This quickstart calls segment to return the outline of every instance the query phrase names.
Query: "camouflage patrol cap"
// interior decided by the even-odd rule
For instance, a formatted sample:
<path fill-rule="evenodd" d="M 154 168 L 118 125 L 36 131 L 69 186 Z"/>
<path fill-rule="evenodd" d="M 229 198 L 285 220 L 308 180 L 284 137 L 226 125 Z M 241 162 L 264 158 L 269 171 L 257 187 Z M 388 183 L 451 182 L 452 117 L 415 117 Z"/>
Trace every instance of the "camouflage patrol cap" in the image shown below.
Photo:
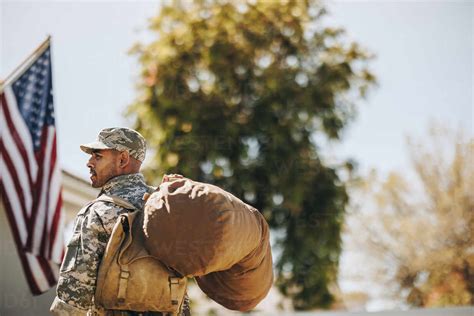
<path fill-rule="evenodd" d="M 146 146 L 146 142 L 142 135 L 133 129 L 122 127 L 115 127 L 111 128 L 106 128 L 101 130 L 96 141 L 91 143 L 80 145 L 81 150 L 91 155 L 94 149 L 114 149 L 120 151 L 128 151 L 131 156 L 142 162 L 145 158 Z"/>

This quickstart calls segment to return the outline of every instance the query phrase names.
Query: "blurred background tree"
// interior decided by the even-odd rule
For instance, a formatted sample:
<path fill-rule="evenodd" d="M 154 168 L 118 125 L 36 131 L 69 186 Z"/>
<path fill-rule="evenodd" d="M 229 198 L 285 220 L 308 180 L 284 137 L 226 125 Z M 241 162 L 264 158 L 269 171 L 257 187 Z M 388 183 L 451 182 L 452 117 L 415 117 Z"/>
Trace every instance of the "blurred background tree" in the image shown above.
<path fill-rule="evenodd" d="M 137 44 L 131 51 L 138 57 L 142 67 L 139 95 L 128 111 L 136 118 L 135 127 L 148 139 L 153 157 L 145 172 L 149 180 L 158 179 L 165 173 L 180 173 L 197 180 L 217 184 L 255 206 L 265 215 L 274 231 L 280 232 L 278 243 L 281 254 L 276 262 L 277 284 L 282 293 L 291 299 L 295 308 L 300 310 L 330 306 L 334 299 L 328 287 L 336 281 L 341 244 L 340 231 L 348 198 L 344 184 L 338 176 L 337 168 L 326 165 L 320 158 L 316 138 L 338 140 L 343 129 L 355 115 L 355 102 L 366 95 L 367 88 L 376 81 L 368 68 L 369 55 L 355 43 L 346 40 L 342 29 L 324 27 L 321 20 L 325 13 L 324 7 L 316 0 L 298 1 L 217 1 L 175 2 L 162 6 L 160 14 L 150 22 L 154 40 L 147 44 Z"/>
<path fill-rule="evenodd" d="M 405 301 L 410 306 L 427 307 L 474 304 L 474 197 L 473 193 L 474 183 L 474 139 L 434 123 L 430 130 L 429 136 L 417 141 L 409 139 L 408 146 L 414 173 L 413 177 L 407 178 L 408 171 L 391 172 L 382 182 L 374 174 L 357 189 L 359 205 L 349 219 L 349 238 L 358 240 L 358 250 L 376 266 L 365 277 L 373 282 L 382 283 L 391 290 L 391 297 Z"/>

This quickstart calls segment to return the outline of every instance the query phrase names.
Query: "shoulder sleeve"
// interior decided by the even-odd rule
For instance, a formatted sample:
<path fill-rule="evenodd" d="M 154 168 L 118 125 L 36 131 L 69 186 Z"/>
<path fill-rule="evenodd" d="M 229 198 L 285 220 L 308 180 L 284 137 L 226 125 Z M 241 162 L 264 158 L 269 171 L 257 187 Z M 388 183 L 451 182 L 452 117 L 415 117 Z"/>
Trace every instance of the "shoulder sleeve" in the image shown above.
<path fill-rule="evenodd" d="M 90 218 L 92 219 L 91 224 L 102 230 L 106 233 L 107 241 L 110 236 L 112 232 L 114 226 L 120 214 L 126 213 L 127 210 L 113 203 L 100 201 L 95 203 L 92 205 L 90 214 L 91 214 Z"/>
<path fill-rule="evenodd" d="M 86 310 L 93 306 L 93 298 L 94 294 L 98 268 L 115 222 L 120 213 L 125 212 L 124 208 L 118 207 L 114 204 L 100 201 L 93 204 L 84 212 L 78 215 L 76 231 L 77 242 L 74 246 L 74 262 L 70 270 L 62 272 L 58 282 L 57 293 L 60 298 L 69 304 Z"/>

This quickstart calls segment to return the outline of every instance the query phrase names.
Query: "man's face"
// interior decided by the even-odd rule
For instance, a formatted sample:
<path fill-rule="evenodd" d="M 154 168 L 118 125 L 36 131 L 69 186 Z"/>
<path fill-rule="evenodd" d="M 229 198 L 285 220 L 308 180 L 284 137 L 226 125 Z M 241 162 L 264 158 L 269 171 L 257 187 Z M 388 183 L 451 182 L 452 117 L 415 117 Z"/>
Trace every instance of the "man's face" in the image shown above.
<path fill-rule="evenodd" d="M 101 187 L 110 179 L 116 176 L 120 175 L 120 153 L 115 150 L 94 150 L 86 166 L 90 169 L 91 178 L 90 176 L 92 187 L 97 188 Z"/>

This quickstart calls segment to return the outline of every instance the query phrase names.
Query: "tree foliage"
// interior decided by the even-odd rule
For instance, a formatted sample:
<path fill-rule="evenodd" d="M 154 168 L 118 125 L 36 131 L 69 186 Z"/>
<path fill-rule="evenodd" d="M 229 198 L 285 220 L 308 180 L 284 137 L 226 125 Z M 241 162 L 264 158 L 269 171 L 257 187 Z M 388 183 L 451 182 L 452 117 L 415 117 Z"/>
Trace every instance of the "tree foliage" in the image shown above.
<path fill-rule="evenodd" d="M 474 140 L 448 129 L 434 125 L 431 129 L 430 136 L 418 142 L 410 141 L 409 145 L 411 160 L 416 177 L 410 181 L 400 172 L 392 172 L 383 182 L 374 177 L 367 181 L 360 199 L 366 201 L 371 201 L 373 209 L 361 209 L 352 216 L 351 237 L 359 239 L 361 252 L 375 264 L 375 272 L 365 276 L 378 283 L 384 282 L 392 291 L 393 297 L 403 300 L 410 305 L 427 307 L 474 304 L 474 198 L 473 194 L 474 182 Z M 367 208 L 367 202 L 358 207 Z"/>
<path fill-rule="evenodd" d="M 273 228 L 285 232 L 279 242 L 282 253 L 276 265 L 278 284 L 281 291 L 292 299 L 296 309 L 307 309 L 328 305 L 333 301 L 328 285 L 335 281 L 340 250 L 340 230 L 347 198 L 344 185 L 338 177 L 336 168 L 324 165 L 318 154 L 317 137 L 337 139 L 346 124 L 355 116 L 354 102 L 363 96 L 375 79 L 367 68 L 368 55 L 356 43 L 346 42 L 341 29 L 323 27 L 321 21 L 325 11 L 318 1 L 218 1 L 176 2 L 162 7 L 158 16 L 152 19 L 150 28 L 156 36 L 150 44 L 137 44 L 133 51 L 139 58 L 142 68 L 138 97 L 129 110 L 136 118 L 135 127 L 146 136 L 153 151 L 153 158 L 146 171 L 147 177 L 156 179 L 164 173 L 180 173 L 192 178 L 221 186 L 258 208 L 265 216 Z"/>

